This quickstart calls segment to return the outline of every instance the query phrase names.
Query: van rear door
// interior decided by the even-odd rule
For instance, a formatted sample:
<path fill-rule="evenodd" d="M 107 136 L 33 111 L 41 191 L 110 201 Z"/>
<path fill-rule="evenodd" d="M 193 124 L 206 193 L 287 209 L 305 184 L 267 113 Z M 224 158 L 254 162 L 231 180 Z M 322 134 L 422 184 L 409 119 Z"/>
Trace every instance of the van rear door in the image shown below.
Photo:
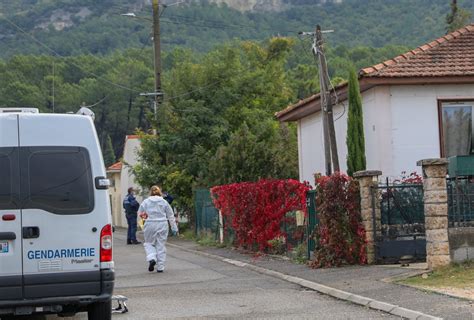
<path fill-rule="evenodd" d="M 0 223 L 0 300 L 13 300 L 22 298 L 22 267 L 21 232 L 21 213 L 19 207 L 19 179 L 20 181 L 18 162 L 18 116 L 13 114 L 0 114 Z"/>
<path fill-rule="evenodd" d="M 24 291 L 24 298 L 36 298 L 87 295 L 96 295 L 100 293 L 100 239 L 101 227 L 104 223 L 97 212 L 94 194 L 94 181 L 91 157 L 87 143 L 89 129 L 81 127 L 81 122 L 74 116 L 67 116 L 62 119 L 49 118 L 39 115 L 21 115 L 19 119 L 22 214 Z"/>

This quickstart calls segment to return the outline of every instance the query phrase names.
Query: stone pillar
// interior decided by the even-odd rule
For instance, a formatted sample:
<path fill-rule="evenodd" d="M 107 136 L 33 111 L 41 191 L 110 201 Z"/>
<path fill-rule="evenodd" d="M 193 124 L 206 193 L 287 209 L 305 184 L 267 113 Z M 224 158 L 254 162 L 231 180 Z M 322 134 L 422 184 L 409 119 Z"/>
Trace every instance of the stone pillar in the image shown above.
<path fill-rule="evenodd" d="M 375 249 L 374 226 L 377 233 L 381 228 L 381 219 L 380 204 L 377 197 L 373 202 L 371 186 L 377 186 L 378 182 L 378 178 L 382 173 L 381 171 L 369 170 L 367 171 L 358 171 L 353 175 L 359 182 L 361 202 L 361 212 L 363 225 L 366 231 L 367 251 L 367 255 L 368 263 L 371 264 L 375 263 Z M 375 221 L 374 218 L 374 212 L 375 214 Z"/>
<path fill-rule="evenodd" d="M 417 165 L 422 167 L 424 182 L 424 207 L 425 219 L 427 262 L 429 269 L 434 269 L 443 266 L 449 265 L 451 261 L 448 232 L 448 198 L 446 180 L 448 159 L 425 159 L 417 162 Z"/>

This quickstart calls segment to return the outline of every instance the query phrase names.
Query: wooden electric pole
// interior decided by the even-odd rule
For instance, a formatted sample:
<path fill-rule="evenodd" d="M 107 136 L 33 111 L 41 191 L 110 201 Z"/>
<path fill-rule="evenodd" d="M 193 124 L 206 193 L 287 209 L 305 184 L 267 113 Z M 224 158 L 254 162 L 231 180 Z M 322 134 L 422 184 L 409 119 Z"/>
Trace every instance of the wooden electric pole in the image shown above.
<path fill-rule="evenodd" d="M 154 60 L 155 82 L 155 93 L 161 93 L 161 50 L 160 27 L 160 19 L 159 0 L 153 0 L 153 30 L 154 52 Z M 156 100 L 159 104 L 160 100 L 159 95 L 156 95 Z"/>
<path fill-rule="evenodd" d="M 311 36 L 313 39 L 312 51 L 318 64 L 320 84 L 320 96 L 322 115 L 324 146 L 325 163 L 326 175 L 330 175 L 334 172 L 340 171 L 334 122 L 332 103 L 330 89 L 330 80 L 328 74 L 326 58 L 324 54 L 322 33 L 333 32 L 332 30 L 326 31 L 321 31 L 319 24 L 314 32 L 301 32 L 298 34 L 302 35 Z"/>
<path fill-rule="evenodd" d="M 334 172 L 339 172 L 340 170 L 337 147 L 332 103 L 330 91 L 330 80 L 328 74 L 326 58 L 324 54 L 323 41 L 321 28 L 318 24 L 316 28 L 316 49 L 319 65 L 321 105 L 323 110 L 323 114 L 326 114 L 326 123 L 328 134 L 328 138 L 331 151 L 330 151 Z"/>
<path fill-rule="evenodd" d="M 155 126 L 158 126 L 157 121 L 157 113 L 161 104 L 161 99 L 163 95 L 161 87 L 161 49 L 160 26 L 160 19 L 159 0 L 152 0 L 153 14 L 153 31 L 154 53 L 154 62 L 155 84 L 155 88 L 154 93 L 146 95 L 154 96 L 153 103 L 153 107 Z M 157 129 L 153 129 L 153 134 L 157 136 Z"/>

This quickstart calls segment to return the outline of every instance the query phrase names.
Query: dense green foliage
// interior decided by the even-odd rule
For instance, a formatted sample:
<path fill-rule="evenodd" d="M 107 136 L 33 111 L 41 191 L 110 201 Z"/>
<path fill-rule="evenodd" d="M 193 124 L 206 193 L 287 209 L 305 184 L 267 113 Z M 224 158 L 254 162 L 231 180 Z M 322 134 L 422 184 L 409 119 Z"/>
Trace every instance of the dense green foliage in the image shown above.
<path fill-rule="evenodd" d="M 464 9 L 458 7 L 457 0 L 450 0 L 452 1 L 450 7 L 451 7 L 451 11 L 446 17 L 447 28 L 447 32 L 452 32 L 462 27 L 467 24 L 470 20 L 472 16 L 471 12 L 468 11 Z"/>
<path fill-rule="evenodd" d="M 347 172 L 350 177 L 355 172 L 366 169 L 365 143 L 363 121 L 363 113 L 361 95 L 357 76 L 355 70 L 351 68 L 349 76 L 349 92 L 348 101 L 349 99 L 348 115 L 347 134 L 346 141 L 348 153 L 347 156 Z"/>
<path fill-rule="evenodd" d="M 190 48 L 202 52 L 208 51 L 218 44 L 236 39 L 245 40 L 262 40 L 275 35 L 296 36 L 298 31 L 311 31 L 318 23 L 325 29 L 335 29 L 334 33 L 328 36 L 333 45 L 343 45 L 351 47 L 359 45 L 381 47 L 388 44 L 406 45 L 414 47 L 443 34 L 446 28 L 445 18 L 450 11 L 449 0 L 346 0 L 341 4 L 318 4 L 313 1 L 303 1 L 291 0 L 292 7 L 280 12 L 247 12 L 243 13 L 225 6 L 195 2 L 189 4 L 171 7 L 165 10 L 162 17 L 162 36 L 163 48 L 168 51 L 177 46 Z M 119 15 L 131 11 L 144 18 L 151 18 L 151 8 L 142 1 L 118 0 L 25 0 L 7 1 L 0 1 L 0 13 L 15 23 L 61 55 L 92 54 L 105 54 L 117 49 L 133 47 L 140 48 L 149 44 L 151 25 L 149 21 L 124 17 Z M 24 34 L 5 20 L 0 18 L 0 56 L 6 57 L 21 53 L 41 54 L 46 52 Z M 474 12 L 474 1 L 460 0 L 458 6 L 468 13 Z"/>
<path fill-rule="evenodd" d="M 174 85 L 168 87 L 168 94 L 177 98 L 167 101 L 159 115 L 158 127 L 160 132 L 159 137 L 145 136 L 141 164 L 135 168 L 138 180 L 144 185 L 159 183 L 166 189 L 179 194 L 182 207 L 187 208 L 191 207 L 192 187 L 201 186 L 211 186 L 228 182 L 253 181 L 263 178 L 295 178 L 297 174 L 297 160 L 295 128 L 278 124 L 273 118 L 273 114 L 291 101 L 293 95 L 285 71 L 286 57 L 291 47 L 292 39 L 274 38 L 264 46 L 249 42 L 245 42 L 238 46 L 225 46 L 204 56 L 199 64 L 193 63 L 190 57 L 182 57 L 180 64 L 175 66 L 168 75 L 167 81 L 172 81 Z M 207 86 L 206 90 L 198 90 L 193 92 L 193 88 Z M 180 96 L 178 92 L 189 91 L 190 95 Z"/>

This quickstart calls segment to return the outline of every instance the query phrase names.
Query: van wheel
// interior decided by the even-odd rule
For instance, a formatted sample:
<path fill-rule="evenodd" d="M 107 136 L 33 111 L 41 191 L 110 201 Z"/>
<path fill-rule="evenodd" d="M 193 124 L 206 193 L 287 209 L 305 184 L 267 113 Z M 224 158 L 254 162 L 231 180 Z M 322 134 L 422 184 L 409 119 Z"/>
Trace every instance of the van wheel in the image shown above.
<path fill-rule="evenodd" d="M 109 301 L 95 303 L 89 306 L 88 311 L 88 320 L 111 320 L 112 312 L 112 305 L 111 300 L 107 300 Z"/>

